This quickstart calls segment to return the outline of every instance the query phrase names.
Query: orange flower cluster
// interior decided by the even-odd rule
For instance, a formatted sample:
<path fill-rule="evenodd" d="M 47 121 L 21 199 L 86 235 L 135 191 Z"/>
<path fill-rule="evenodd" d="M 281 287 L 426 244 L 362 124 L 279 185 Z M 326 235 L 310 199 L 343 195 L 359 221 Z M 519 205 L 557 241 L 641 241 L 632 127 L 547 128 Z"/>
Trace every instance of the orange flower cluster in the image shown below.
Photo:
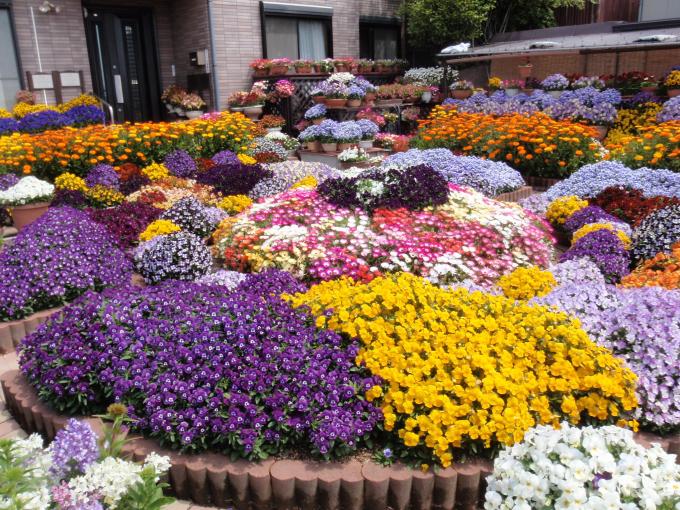
<path fill-rule="evenodd" d="M 95 125 L 79 128 L 67 128 L 36 134 L 22 134 L 0 137 L 0 174 L 9 172 L 29 174 L 52 180 L 62 173 L 68 172 L 84 176 L 92 165 L 105 163 L 118 167 L 126 162 L 145 166 L 154 161 L 161 161 L 164 155 L 175 149 L 184 149 L 194 156 L 209 157 L 222 150 L 228 149 L 238 153 L 246 150 L 252 141 L 255 124 L 240 113 L 223 113 L 217 118 L 192 120 L 188 122 L 124 124 L 109 126 Z"/>
<path fill-rule="evenodd" d="M 673 245 L 671 254 L 661 253 L 643 263 L 632 272 L 621 280 L 621 286 L 628 287 L 660 286 L 669 289 L 680 289 L 680 241 Z"/>
<path fill-rule="evenodd" d="M 597 134 L 594 128 L 574 122 L 554 120 L 541 112 L 530 115 L 515 114 L 500 116 L 475 113 L 463 113 L 450 106 L 435 107 L 429 118 L 421 122 L 419 131 L 411 146 L 422 148 L 446 147 L 455 152 L 505 162 L 527 175 L 547 177 L 559 177 L 568 175 L 585 164 L 598 160 L 600 146 L 593 138 Z"/>
<path fill-rule="evenodd" d="M 609 158 L 619 160 L 632 168 L 648 167 L 653 168 L 665 168 L 680 172 L 680 121 L 675 120 L 640 128 L 640 134 L 636 136 L 624 136 L 606 146 L 610 150 Z"/>

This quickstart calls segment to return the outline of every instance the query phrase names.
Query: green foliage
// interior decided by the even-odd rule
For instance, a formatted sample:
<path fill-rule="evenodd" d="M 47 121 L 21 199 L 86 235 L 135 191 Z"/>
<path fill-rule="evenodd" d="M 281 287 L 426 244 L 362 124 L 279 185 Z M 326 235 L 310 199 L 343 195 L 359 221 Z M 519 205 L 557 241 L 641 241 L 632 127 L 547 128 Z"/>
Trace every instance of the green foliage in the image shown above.
<path fill-rule="evenodd" d="M 13 440 L 4 439 L 0 439 L 0 499 L 5 499 L 5 503 L 10 505 L 2 507 L 9 510 L 22 510 L 25 506 L 26 498 L 21 496 L 27 494 L 39 490 L 44 483 L 44 479 L 37 475 L 32 468 L 27 467 L 29 463 L 27 458 L 18 451 Z"/>
<path fill-rule="evenodd" d="M 159 510 L 164 507 L 173 503 L 175 499 L 163 495 L 163 489 L 168 487 L 168 484 L 156 482 L 156 475 L 153 469 L 147 468 L 140 473 L 141 481 L 129 489 L 128 491 L 118 504 L 117 507 L 122 510 Z"/>

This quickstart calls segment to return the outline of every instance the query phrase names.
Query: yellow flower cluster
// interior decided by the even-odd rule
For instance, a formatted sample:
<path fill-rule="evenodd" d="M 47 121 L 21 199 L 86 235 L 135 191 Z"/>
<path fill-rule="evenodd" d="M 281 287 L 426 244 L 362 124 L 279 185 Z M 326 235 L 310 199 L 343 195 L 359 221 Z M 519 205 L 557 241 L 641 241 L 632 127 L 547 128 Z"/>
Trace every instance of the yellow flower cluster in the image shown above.
<path fill-rule="evenodd" d="M 377 278 L 366 284 L 343 278 L 313 286 L 305 293 L 284 297 L 295 306 L 309 307 L 318 327 L 325 327 L 359 339 L 363 345 L 355 361 L 384 380 L 384 386 L 371 388 L 366 395 L 369 400 L 379 400 L 383 412 L 385 430 L 396 431 L 404 445 L 428 450 L 445 467 L 452 463 L 455 452 L 462 448 L 510 445 L 522 440 L 525 430 L 537 424 L 558 424 L 563 418 L 577 424 L 582 416 L 636 426 L 625 417 L 637 404 L 635 393 L 636 376 L 608 350 L 593 343 L 575 318 L 549 308 L 464 289 L 444 290 L 414 275 L 403 273 Z"/>
<path fill-rule="evenodd" d="M 257 163 L 256 159 L 246 154 L 242 153 L 237 155 L 237 157 L 242 164 L 247 165 L 253 165 Z"/>
<path fill-rule="evenodd" d="M 631 244 L 631 240 L 625 232 L 608 222 L 602 222 L 600 223 L 592 223 L 584 225 L 582 227 L 575 231 L 572 237 L 572 244 L 577 242 L 581 238 L 589 233 L 596 231 L 605 229 L 611 231 L 616 234 L 623 244 L 626 249 L 630 249 Z"/>
<path fill-rule="evenodd" d="M 33 113 L 40 111 L 47 110 L 57 110 L 53 107 L 51 107 L 44 104 L 36 104 L 32 105 L 27 103 L 19 102 L 14 106 L 13 111 L 14 116 L 18 118 L 22 118 L 27 115 Z"/>
<path fill-rule="evenodd" d="M 7 110 L 3 108 L 0 108 L 0 118 L 9 118 L 13 117 L 13 114 Z"/>
<path fill-rule="evenodd" d="M 87 191 L 87 187 L 86 183 L 84 179 L 71 173 L 67 172 L 60 175 L 55 179 L 54 183 L 56 188 L 62 190 L 79 191 L 83 193 Z"/>
<path fill-rule="evenodd" d="M 551 202 L 546 211 L 546 217 L 551 224 L 559 226 L 563 225 L 567 218 L 577 211 L 587 206 L 588 206 L 588 201 L 580 199 L 576 196 L 571 195 L 569 196 L 560 197 Z"/>
<path fill-rule="evenodd" d="M 230 214 L 236 214 L 242 211 L 251 206 L 253 202 L 248 196 L 244 195 L 231 195 L 222 199 L 219 203 L 218 207 L 224 210 Z"/>
<path fill-rule="evenodd" d="M 149 165 L 141 169 L 142 174 L 149 178 L 151 181 L 155 181 L 166 178 L 170 175 L 168 169 L 165 165 L 153 162 Z"/>
<path fill-rule="evenodd" d="M 101 104 L 99 100 L 93 96 L 89 94 L 82 94 L 68 101 L 57 106 L 57 109 L 61 112 L 65 112 L 74 107 L 79 106 L 96 106 L 101 107 Z"/>
<path fill-rule="evenodd" d="M 651 125 L 656 123 L 656 118 L 663 106 L 659 104 L 650 102 L 642 104 L 635 108 L 629 109 L 622 109 L 618 111 L 617 119 L 612 128 L 608 134 L 607 138 L 608 142 L 612 136 L 633 135 L 638 134 L 640 128 Z"/>
<path fill-rule="evenodd" d="M 676 70 L 675 70 L 670 73 L 669 74 L 664 82 L 665 85 L 670 88 L 680 88 L 680 71 Z"/>
<path fill-rule="evenodd" d="M 518 300 L 529 300 L 535 297 L 539 297 L 547 295 L 557 284 L 556 280 L 551 272 L 543 270 L 536 266 L 532 266 L 527 268 L 520 267 L 500 278 L 497 284 L 501 289 L 506 297 Z"/>
<path fill-rule="evenodd" d="M 145 230 L 139 236 L 140 241 L 145 242 L 161 235 L 165 235 L 180 231 L 180 227 L 170 220 L 158 219 L 149 224 Z"/>
<path fill-rule="evenodd" d="M 316 178 L 312 175 L 308 175 L 295 183 L 291 186 L 291 189 L 295 189 L 305 187 L 317 188 L 318 182 Z"/>
<path fill-rule="evenodd" d="M 488 87 L 491 89 L 498 89 L 501 87 L 502 83 L 502 79 L 499 77 L 494 76 L 489 78 L 488 83 Z"/>
<path fill-rule="evenodd" d="M 91 201 L 96 202 L 98 206 L 105 207 L 111 207 L 120 204 L 125 200 L 125 196 L 120 191 L 100 185 L 96 185 L 90 188 L 87 188 L 86 195 Z"/>

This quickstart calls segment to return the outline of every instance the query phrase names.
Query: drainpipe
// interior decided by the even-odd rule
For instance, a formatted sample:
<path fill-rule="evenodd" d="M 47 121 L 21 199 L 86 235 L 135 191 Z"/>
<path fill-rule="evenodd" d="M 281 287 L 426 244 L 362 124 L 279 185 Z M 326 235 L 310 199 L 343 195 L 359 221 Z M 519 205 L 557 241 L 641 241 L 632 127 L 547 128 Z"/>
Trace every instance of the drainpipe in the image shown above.
<path fill-rule="evenodd" d="M 217 68 L 216 53 L 215 31 L 213 13 L 213 0 L 207 0 L 208 19 L 210 39 L 210 59 L 213 88 L 213 95 L 214 107 L 216 111 L 219 111 L 221 100 L 220 94 L 219 79 L 216 72 Z"/>
<path fill-rule="evenodd" d="M 40 73 L 44 72 L 43 71 L 42 61 L 41 59 L 39 43 L 37 31 L 33 6 L 30 6 L 30 10 L 32 27 L 33 34 L 36 50 L 38 65 Z M 46 105 L 48 104 L 46 91 L 47 90 L 43 89 L 43 96 L 44 104 Z"/>

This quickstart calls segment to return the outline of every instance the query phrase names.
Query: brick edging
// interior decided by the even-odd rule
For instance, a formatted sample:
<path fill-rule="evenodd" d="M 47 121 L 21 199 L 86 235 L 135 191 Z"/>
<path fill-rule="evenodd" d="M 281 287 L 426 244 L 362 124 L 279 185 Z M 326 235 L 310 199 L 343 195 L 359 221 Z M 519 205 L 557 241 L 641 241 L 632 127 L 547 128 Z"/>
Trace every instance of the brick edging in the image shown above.
<path fill-rule="evenodd" d="M 37 329 L 39 325 L 43 323 L 51 316 L 61 311 L 64 307 L 58 307 L 37 312 L 22 319 L 13 321 L 0 323 L 0 355 L 13 352 L 15 348 L 24 337 L 30 334 Z"/>
<path fill-rule="evenodd" d="M 532 195 L 534 192 L 532 186 L 523 186 L 511 192 L 502 193 L 493 197 L 496 200 L 507 202 L 517 202 Z"/>
<path fill-rule="evenodd" d="M 231 461 L 227 456 L 214 453 L 196 455 L 182 454 L 162 448 L 154 440 L 135 438 L 127 444 L 124 451 L 139 462 L 153 451 L 171 458 L 171 465 L 168 480 L 175 495 L 181 499 L 190 499 L 200 505 L 212 504 L 222 507 L 230 504 L 239 509 L 309 509 L 378 510 L 390 507 L 394 510 L 455 510 L 474 510 L 482 504 L 486 477 L 492 472 L 492 462 L 481 459 L 434 472 L 414 470 L 400 464 L 384 467 L 369 461 L 352 460 L 330 463 L 270 459 L 256 463 L 243 460 Z M 8 409 L 27 433 L 37 432 L 51 440 L 66 423 L 68 418 L 60 415 L 38 400 L 37 394 L 18 370 L 12 370 L 0 375 L 0 383 L 4 392 Z M 650 434 L 638 434 L 636 438 L 642 445 L 657 441 L 669 453 L 680 454 L 680 432 L 664 438 Z M 101 423 L 98 419 L 86 418 L 97 432 L 101 430 Z"/>

